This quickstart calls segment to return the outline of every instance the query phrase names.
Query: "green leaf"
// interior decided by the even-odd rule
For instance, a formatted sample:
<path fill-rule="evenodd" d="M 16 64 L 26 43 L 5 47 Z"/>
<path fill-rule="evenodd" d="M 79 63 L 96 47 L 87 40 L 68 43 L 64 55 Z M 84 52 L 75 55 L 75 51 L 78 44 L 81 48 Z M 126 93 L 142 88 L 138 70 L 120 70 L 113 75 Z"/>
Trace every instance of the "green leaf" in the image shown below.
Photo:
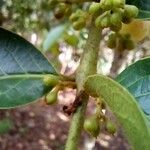
<path fill-rule="evenodd" d="M 121 124 L 124 130 L 124 132 L 132 146 L 134 150 L 149 150 L 150 146 L 150 129 L 148 126 L 148 121 L 145 116 L 143 112 L 141 110 L 138 104 L 132 95 L 123 87 L 115 81 L 105 76 L 99 75 L 93 75 L 88 77 L 85 83 L 84 87 L 85 91 L 92 95 L 93 96 L 99 97 L 103 97 L 106 102 L 112 111 L 116 116 L 118 120 Z"/>
<path fill-rule="evenodd" d="M 135 98 L 140 105 L 142 109 L 145 113 L 145 114 L 150 115 L 150 68 L 150 57 L 146 58 L 145 58 L 141 60 L 140 60 L 126 68 L 122 73 L 117 76 L 116 81 L 118 82 L 127 89 L 129 90 L 129 91 Z"/>
<path fill-rule="evenodd" d="M 0 28 L 0 107 L 1 109 L 6 108 L 14 107 L 26 104 L 32 102 L 41 97 L 45 93 L 47 89 L 43 83 L 43 78 L 45 74 L 57 74 L 54 69 L 44 56 L 43 56 L 39 50 L 38 50 L 31 44 L 27 41 L 21 37 L 13 33 L 2 28 Z"/>
<path fill-rule="evenodd" d="M 58 40 L 63 34 L 66 28 L 66 25 L 62 24 L 63 25 L 56 26 L 56 27 L 51 29 L 46 38 L 43 44 L 43 48 L 44 52 L 48 51 Z"/>
<path fill-rule="evenodd" d="M 150 20 L 150 11 L 144 11 L 140 10 L 139 13 L 138 17 L 139 19 Z"/>
<path fill-rule="evenodd" d="M 139 10 L 139 14 L 138 18 L 145 19 L 150 19 L 150 0 L 126 0 L 126 3 L 132 5 L 134 5 L 138 7 L 140 11 Z"/>

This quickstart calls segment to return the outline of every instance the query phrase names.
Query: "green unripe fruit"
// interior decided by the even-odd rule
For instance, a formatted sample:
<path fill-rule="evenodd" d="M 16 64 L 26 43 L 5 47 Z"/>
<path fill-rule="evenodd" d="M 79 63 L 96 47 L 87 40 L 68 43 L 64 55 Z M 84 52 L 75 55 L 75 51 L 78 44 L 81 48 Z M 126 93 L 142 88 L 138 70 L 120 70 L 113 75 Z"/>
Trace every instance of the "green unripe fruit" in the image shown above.
<path fill-rule="evenodd" d="M 113 12 L 115 13 L 111 14 L 110 18 L 110 22 L 112 25 L 116 25 L 121 23 L 122 19 L 122 15 L 118 12 Z"/>
<path fill-rule="evenodd" d="M 85 131 L 89 132 L 88 133 L 94 137 L 97 137 L 99 135 L 100 129 L 99 119 L 95 116 L 93 116 L 89 118 L 84 121 L 84 126 L 83 126 Z"/>
<path fill-rule="evenodd" d="M 56 103 L 57 102 L 58 88 L 56 87 L 46 95 L 45 101 L 47 105 L 51 105 Z"/>
<path fill-rule="evenodd" d="M 51 87 L 55 86 L 59 83 L 60 77 L 59 76 L 51 75 L 45 75 L 43 79 L 44 84 L 47 86 L 51 86 Z"/>
<path fill-rule="evenodd" d="M 62 3 L 58 5 L 54 11 L 54 15 L 57 19 L 61 19 L 64 15 L 65 14 L 66 6 L 64 3 Z"/>
<path fill-rule="evenodd" d="M 109 14 L 104 14 L 106 15 L 103 14 L 101 15 L 100 16 L 96 18 L 95 23 L 96 27 L 99 28 L 105 28 L 109 27 L 110 23 L 110 18 Z"/>
<path fill-rule="evenodd" d="M 77 36 L 73 35 L 67 35 L 65 38 L 65 42 L 70 45 L 73 46 L 77 46 L 79 42 L 79 40 Z"/>
<path fill-rule="evenodd" d="M 102 9 L 106 11 L 109 10 L 111 10 L 113 5 L 113 0 L 101 0 L 100 3 Z"/>
<path fill-rule="evenodd" d="M 107 42 L 107 46 L 110 48 L 115 48 L 116 46 L 116 41 L 117 43 L 116 39 L 117 41 L 117 35 L 115 33 L 111 33 L 113 34 L 110 34 L 108 38 L 109 38 Z"/>
<path fill-rule="evenodd" d="M 116 8 L 124 8 L 125 4 L 125 0 L 113 0 L 113 7 Z"/>
<path fill-rule="evenodd" d="M 117 129 L 116 126 L 112 121 L 108 120 L 107 120 L 106 124 L 106 128 L 107 132 L 113 135 L 113 133 L 114 135 Z"/>
<path fill-rule="evenodd" d="M 139 11 L 137 7 L 133 5 L 125 5 L 124 14 L 126 16 L 129 18 L 133 18 L 137 17 Z"/>
<path fill-rule="evenodd" d="M 100 3 L 92 3 L 89 8 L 89 13 L 93 15 L 97 15 L 101 13 L 102 10 L 101 7 Z"/>
<path fill-rule="evenodd" d="M 79 30 L 85 27 L 86 26 L 86 22 L 85 19 L 81 18 L 79 20 L 73 23 L 73 27 L 75 30 Z"/>

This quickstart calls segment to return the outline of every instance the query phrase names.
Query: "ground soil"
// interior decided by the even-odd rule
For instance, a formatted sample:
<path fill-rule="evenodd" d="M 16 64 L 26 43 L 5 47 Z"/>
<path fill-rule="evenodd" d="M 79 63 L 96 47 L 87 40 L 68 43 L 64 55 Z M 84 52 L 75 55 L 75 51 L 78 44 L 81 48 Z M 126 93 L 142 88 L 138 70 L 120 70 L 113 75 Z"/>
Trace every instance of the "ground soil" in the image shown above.
<path fill-rule="evenodd" d="M 1 110 L 0 113 L 0 117 L 1 119 L 5 118 L 9 118 L 13 121 L 13 125 L 12 129 L 5 134 L 1 135 L 0 136 L 0 150 L 63 150 L 64 148 L 65 142 L 67 138 L 68 128 L 69 130 L 70 117 L 63 113 L 62 109 L 64 102 L 57 105 L 51 106 L 46 106 L 45 103 L 44 104 L 42 100 L 30 105 L 15 109 L 7 110 Z M 129 147 L 126 141 L 122 136 L 121 134 L 116 134 L 115 136 L 111 136 L 103 131 L 102 131 L 100 135 L 96 140 L 90 137 L 87 133 L 83 132 L 82 135 L 80 143 L 79 150 L 127 150 L 130 148 Z M 90 105 L 88 106 L 91 110 L 93 109 L 93 105 L 88 104 Z"/>

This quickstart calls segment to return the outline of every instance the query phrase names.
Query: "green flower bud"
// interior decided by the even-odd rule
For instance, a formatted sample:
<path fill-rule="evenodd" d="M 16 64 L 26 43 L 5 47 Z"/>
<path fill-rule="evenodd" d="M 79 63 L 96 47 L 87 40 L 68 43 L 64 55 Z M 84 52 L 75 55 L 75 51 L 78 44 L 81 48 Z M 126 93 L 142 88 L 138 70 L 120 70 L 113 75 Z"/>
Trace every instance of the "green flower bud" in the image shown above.
<path fill-rule="evenodd" d="M 107 16 L 103 18 L 101 22 L 101 26 L 102 28 L 106 28 L 109 27 L 110 23 L 110 18 L 111 17 Z"/>
<path fill-rule="evenodd" d="M 52 86 L 52 87 L 57 85 L 59 83 L 60 77 L 59 76 L 51 75 L 45 75 L 43 79 L 44 84 L 47 86 Z"/>
<path fill-rule="evenodd" d="M 101 28 L 105 28 L 109 27 L 110 23 L 110 18 L 109 14 L 104 14 L 100 15 L 100 16 L 96 18 L 95 23 L 96 27 Z"/>
<path fill-rule="evenodd" d="M 124 8 L 125 4 L 125 0 L 113 0 L 113 7 L 116 8 Z"/>
<path fill-rule="evenodd" d="M 113 5 L 113 0 L 101 0 L 100 3 L 102 9 L 106 11 L 109 10 L 111 10 Z"/>
<path fill-rule="evenodd" d="M 120 24 L 122 20 L 122 16 L 120 12 L 113 12 L 115 13 L 111 14 L 110 19 L 111 24 L 114 25 Z"/>
<path fill-rule="evenodd" d="M 73 23 L 73 27 L 75 30 L 79 30 L 85 27 L 86 26 L 86 22 L 85 19 L 81 18 L 79 20 Z"/>
<path fill-rule="evenodd" d="M 99 119 L 95 116 L 93 116 L 89 118 L 84 121 L 84 126 L 83 126 L 85 131 L 89 132 L 88 133 L 94 137 L 97 137 L 99 135 L 100 129 Z"/>
<path fill-rule="evenodd" d="M 125 5 L 124 14 L 126 16 L 129 18 L 133 18 L 137 17 L 138 13 L 139 12 L 137 7 L 133 5 Z"/>
<path fill-rule="evenodd" d="M 93 15 L 97 15 L 101 13 L 102 10 L 101 7 L 100 3 L 93 3 L 90 5 L 89 12 L 89 13 Z"/>
<path fill-rule="evenodd" d="M 112 121 L 108 120 L 107 119 L 106 126 L 106 131 L 109 133 L 113 135 L 116 131 L 117 130 L 116 126 Z"/>
<path fill-rule="evenodd" d="M 56 103 L 57 101 L 57 97 L 59 89 L 56 87 L 53 89 L 51 89 L 53 90 L 49 92 L 46 96 L 45 101 L 47 105 L 51 105 Z"/>
<path fill-rule="evenodd" d="M 110 34 L 108 38 L 109 38 L 107 42 L 107 46 L 110 48 L 115 48 L 116 46 L 117 35 L 115 33 L 111 33 L 113 34 Z"/>

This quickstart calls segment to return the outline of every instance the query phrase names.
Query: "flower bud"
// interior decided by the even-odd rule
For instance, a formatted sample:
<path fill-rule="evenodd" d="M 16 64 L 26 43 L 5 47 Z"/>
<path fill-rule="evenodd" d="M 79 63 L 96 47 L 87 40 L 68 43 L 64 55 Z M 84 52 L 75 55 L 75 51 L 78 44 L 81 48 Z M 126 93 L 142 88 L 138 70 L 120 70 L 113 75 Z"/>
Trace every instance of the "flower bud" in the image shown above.
<path fill-rule="evenodd" d="M 101 13 L 99 12 L 103 11 L 101 10 L 101 6 L 100 3 L 92 3 L 89 8 L 89 13 L 93 15 L 97 15 Z"/>
<path fill-rule="evenodd" d="M 107 119 L 106 126 L 106 131 L 109 133 L 113 135 L 116 131 L 116 129 L 117 131 L 116 126 L 112 121 L 108 120 Z"/>
<path fill-rule="evenodd" d="M 47 86 L 52 86 L 52 87 L 57 85 L 60 79 L 60 77 L 55 75 L 45 75 L 43 79 L 44 84 Z"/>
<path fill-rule="evenodd" d="M 70 21 L 73 22 L 77 21 L 78 19 L 82 18 L 82 17 L 84 13 L 81 9 L 78 9 L 76 12 L 72 13 L 70 17 L 69 18 Z"/>
<path fill-rule="evenodd" d="M 113 0 L 113 7 L 116 8 L 124 8 L 125 4 L 125 0 Z"/>
<path fill-rule="evenodd" d="M 84 126 L 83 126 L 85 131 L 89 132 L 88 133 L 94 137 L 97 137 L 99 135 L 100 129 L 99 119 L 95 116 L 93 116 L 89 118 L 84 121 Z"/>
<path fill-rule="evenodd" d="M 109 10 L 111 10 L 113 5 L 113 0 L 101 0 L 100 3 L 102 9 L 106 11 Z"/>
<path fill-rule="evenodd" d="M 79 30 L 85 27 L 86 26 L 86 22 L 85 19 L 81 18 L 79 20 L 73 23 L 73 27 L 75 30 Z"/>
<path fill-rule="evenodd" d="M 101 28 L 105 28 L 109 27 L 110 23 L 110 18 L 109 14 L 104 14 L 100 15 L 100 16 L 96 18 L 95 23 L 96 27 Z"/>
<path fill-rule="evenodd" d="M 47 105 L 51 105 L 56 103 L 57 101 L 57 97 L 59 89 L 56 87 L 52 89 L 53 90 L 49 92 L 46 96 L 45 101 Z"/>
<path fill-rule="evenodd" d="M 137 7 L 133 5 L 125 5 L 124 14 L 126 16 L 129 18 L 133 18 L 137 17 L 138 13 L 139 12 Z"/>
<path fill-rule="evenodd" d="M 114 13 L 110 15 L 110 21 L 112 25 L 116 25 L 121 23 L 122 19 L 122 14 L 121 16 L 120 12 L 114 12 Z"/>

